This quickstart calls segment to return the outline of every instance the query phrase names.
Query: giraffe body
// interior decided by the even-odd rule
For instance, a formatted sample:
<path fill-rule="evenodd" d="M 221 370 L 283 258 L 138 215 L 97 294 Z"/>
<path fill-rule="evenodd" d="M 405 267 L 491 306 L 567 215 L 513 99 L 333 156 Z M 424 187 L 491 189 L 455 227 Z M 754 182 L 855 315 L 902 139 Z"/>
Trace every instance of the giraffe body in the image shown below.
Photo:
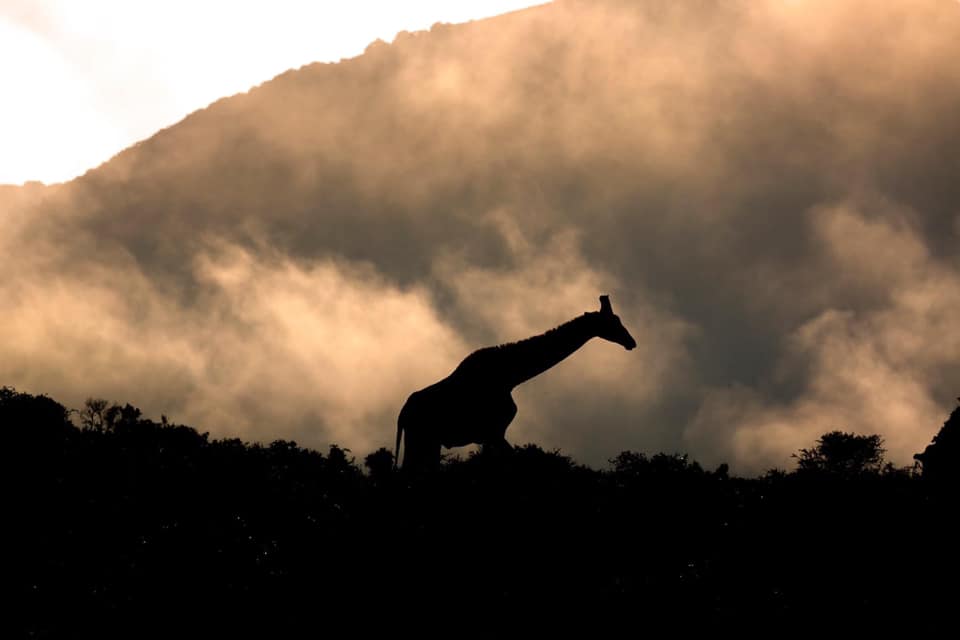
<path fill-rule="evenodd" d="M 598 337 L 620 344 L 629 350 L 637 344 L 613 313 L 607 296 L 601 296 L 601 311 L 587 313 L 543 334 L 515 343 L 481 349 L 467 356 L 449 376 L 411 395 L 399 414 L 395 459 L 399 460 L 401 438 L 405 446 L 403 469 L 427 469 L 439 464 L 441 447 L 449 448 L 477 443 L 485 447 L 510 448 L 504 434 L 518 411 L 510 393 L 516 386 L 550 368 L 576 351 L 591 338 Z"/>

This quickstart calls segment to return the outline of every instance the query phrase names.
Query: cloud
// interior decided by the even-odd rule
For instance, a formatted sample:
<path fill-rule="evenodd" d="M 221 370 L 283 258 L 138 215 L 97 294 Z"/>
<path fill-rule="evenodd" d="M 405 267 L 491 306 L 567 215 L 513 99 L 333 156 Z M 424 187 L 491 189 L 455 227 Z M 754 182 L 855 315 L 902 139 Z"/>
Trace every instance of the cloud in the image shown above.
<path fill-rule="evenodd" d="M 889 458 L 907 464 L 945 411 L 936 395 L 950 392 L 960 357 L 960 332 L 951 320 L 960 312 L 960 276 L 955 269 L 932 257 L 915 234 L 896 218 L 886 221 L 870 220 L 848 204 L 814 212 L 819 234 L 832 261 L 837 288 L 881 292 L 884 298 L 868 308 L 837 307 L 823 310 L 787 335 L 778 365 L 780 377 L 797 376 L 803 381 L 800 393 L 781 403 L 743 386 L 711 389 L 685 435 L 692 449 L 713 450 L 708 459 L 731 460 L 741 468 L 759 471 L 765 468 L 790 466 L 790 455 L 831 429 L 883 435 Z"/>
<path fill-rule="evenodd" d="M 2 357 L 5 378 L 36 392 L 54 390 L 61 400 L 76 407 L 90 394 L 132 402 L 154 415 L 164 414 L 220 435 L 263 440 L 290 438 L 315 447 L 337 441 L 364 450 L 379 447 L 410 387 L 451 371 L 464 347 L 455 333 L 439 321 L 424 289 L 401 290 L 390 286 L 369 269 L 327 261 L 308 265 L 295 264 L 280 256 L 253 255 L 234 246 L 219 245 L 196 257 L 193 271 L 202 287 L 196 307 L 184 308 L 154 286 L 131 262 L 110 261 L 112 266 L 40 280 L 7 282 L 0 290 L 5 301 L 0 326 L 5 338 Z"/>
<path fill-rule="evenodd" d="M 265 439 L 303 432 L 359 450 L 392 441 L 394 416 L 405 394 L 443 377 L 472 349 L 542 332 L 591 308 L 605 292 L 641 346 L 630 354 L 599 341 L 517 391 L 519 413 L 508 437 L 556 446 L 589 463 L 600 464 L 623 449 L 685 451 L 708 463 L 730 461 L 738 471 L 790 465 L 790 454 L 833 427 L 883 434 L 894 461 L 905 463 L 930 440 L 957 396 L 956 331 L 960 182 L 960 87 L 954 62 L 960 55 L 960 7 L 950 2 L 578 2 L 570 0 L 492 20 L 405 35 L 337 65 L 310 65 L 196 113 L 72 183 L 55 188 L 0 235 L 7 252 L 3 328 L 18 339 L 0 348 L 0 379 L 68 398 L 98 394 L 146 405 L 207 427 Z M 113 361 L 149 374 L 126 375 L 107 368 Z"/>

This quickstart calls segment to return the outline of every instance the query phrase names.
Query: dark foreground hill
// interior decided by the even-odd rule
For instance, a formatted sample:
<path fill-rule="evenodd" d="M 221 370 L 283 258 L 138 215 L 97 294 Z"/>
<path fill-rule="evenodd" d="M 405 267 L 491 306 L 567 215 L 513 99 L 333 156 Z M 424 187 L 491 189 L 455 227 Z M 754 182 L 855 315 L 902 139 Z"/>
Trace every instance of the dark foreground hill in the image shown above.
<path fill-rule="evenodd" d="M 448 462 L 434 475 L 411 479 L 392 471 L 390 454 L 382 449 L 366 457 L 365 473 L 347 451 L 333 446 L 326 455 L 280 440 L 266 446 L 211 438 L 188 427 L 143 419 L 136 408 L 91 403 L 75 417 L 54 400 L 4 389 L 0 393 L 5 544 L 4 586 L 12 614 L 3 622 L 18 636 L 49 637 L 174 635 L 188 637 L 259 631 L 281 638 L 299 632 L 319 636 L 346 624 L 360 631 L 396 621 L 397 630 L 451 631 L 449 624 L 514 631 L 518 620 L 548 627 L 586 621 L 598 629 L 617 622 L 633 635 L 666 623 L 686 630 L 700 626 L 781 629 L 840 620 L 862 630 L 899 621 L 919 630 L 943 621 L 955 602 L 956 526 L 951 522 L 955 493 L 875 457 L 840 456 L 827 445 L 870 441 L 829 433 L 813 449 L 802 451 L 796 472 L 772 471 L 758 478 L 730 477 L 725 466 L 709 472 L 680 455 L 621 453 L 607 470 L 594 470 L 528 444 L 501 458 L 482 454 Z"/>

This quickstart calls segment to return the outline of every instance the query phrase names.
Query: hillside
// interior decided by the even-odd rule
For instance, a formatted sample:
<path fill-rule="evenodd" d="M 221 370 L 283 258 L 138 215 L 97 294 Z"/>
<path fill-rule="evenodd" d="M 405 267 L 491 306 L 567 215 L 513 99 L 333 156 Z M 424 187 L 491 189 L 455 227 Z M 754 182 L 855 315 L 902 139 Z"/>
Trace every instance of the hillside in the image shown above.
<path fill-rule="evenodd" d="M 959 6 L 951 1 L 917 0 L 790 3 L 702 0 L 694 2 L 560 2 L 486 20 L 400 36 L 338 64 L 310 64 L 204 108 L 36 201 L 0 237 L 5 282 L 0 283 L 0 383 L 53 393 L 76 405 L 96 380 L 98 396 L 130 398 L 152 416 L 163 410 L 225 436 L 296 439 L 320 448 L 333 441 L 362 450 L 388 443 L 404 396 L 446 374 L 473 348 L 539 333 L 593 307 L 599 293 L 609 293 L 641 345 L 628 357 L 597 345 L 519 392 L 514 439 L 562 448 L 595 463 L 625 448 L 690 451 L 710 465 L 725 461 L 746 472 L 790 464 L 790 453 L 831 427 L 884 434 L 893 458 L 903 464 L 932 437 L 929 428 L 952 402 L 960 369 L 960 273 L 954 249 L 960 166 Z"/>

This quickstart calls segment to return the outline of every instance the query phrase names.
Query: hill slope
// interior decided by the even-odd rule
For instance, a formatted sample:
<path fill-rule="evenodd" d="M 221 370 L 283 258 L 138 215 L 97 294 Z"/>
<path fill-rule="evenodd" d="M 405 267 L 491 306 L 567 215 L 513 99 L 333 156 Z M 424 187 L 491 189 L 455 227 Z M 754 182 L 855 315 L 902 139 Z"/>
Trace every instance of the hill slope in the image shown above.
<path fill-rule="evenodd" d="M 404 395 L 447 373 L 471 348 L 541 332 L 589 308 L 606 291 L 641 345 L 628 357 L 602 344 L 592 346 L 519 392 L 515 437 L 561 447 L 591 462 L 625 448 L 689 450 L 709 463 L 727 459 L 746 471 L 789 462 L 788 454 L 830 426 L 884 433 L 894 457 L 904 462 L 923 445 L 955 393 L 960 332 L 950 320 L 960 306 L 960 281 L 953 252 L 960 158 L 958 6 L 945 2 L 703 2 L 563 2 L 463 25 L 445 25 L 371 46 L 363 56 L 336 64 L 311 64 L 205 108 L 47 195 L 0 236 L 5 274 L 0 380 L 79 402 L 94 379 L 105 396 L 130 398 L 150 412 L 172 407 L 185 419 L 223 433 L 369 446 L 388 441 Z"/>

